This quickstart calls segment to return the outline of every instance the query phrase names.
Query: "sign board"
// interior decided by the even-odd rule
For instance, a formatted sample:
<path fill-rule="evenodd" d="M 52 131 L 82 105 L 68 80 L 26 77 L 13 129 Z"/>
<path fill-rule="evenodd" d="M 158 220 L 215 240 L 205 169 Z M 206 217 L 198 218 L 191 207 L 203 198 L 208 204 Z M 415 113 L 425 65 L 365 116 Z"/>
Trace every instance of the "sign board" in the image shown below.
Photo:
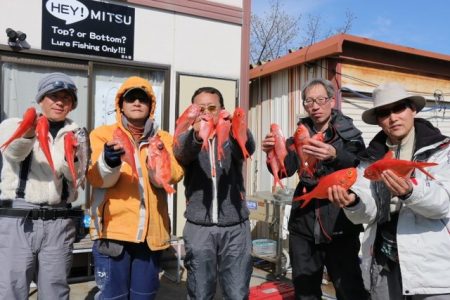
<path fill-rule="evenodd" d="M 42 0 L 42 49 L 108 57 L 132 60 L 134 49 L 134 37 L 135 9 L 130 7 L 87 0 Z"/>

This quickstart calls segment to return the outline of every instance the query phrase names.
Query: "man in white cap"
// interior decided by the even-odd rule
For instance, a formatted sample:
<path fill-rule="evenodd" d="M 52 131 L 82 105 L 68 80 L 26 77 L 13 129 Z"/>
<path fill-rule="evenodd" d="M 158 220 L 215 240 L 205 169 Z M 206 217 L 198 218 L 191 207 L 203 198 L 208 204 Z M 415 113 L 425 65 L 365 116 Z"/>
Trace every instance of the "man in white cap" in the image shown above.
<path fill-rule="evenodd" d="M 401 85 L 396 83 L 386 83 L 376 88 L 373 93 L 374 107 L 364 112 L 362 118 L 364 122 L 380 126 L 382 130 L 371 141 L 368 148 L 359 155 L 361 162 L 358 172 L 358 179 L 349 192 L 338 186 L 329 189 L 329 199 L 344 208 L 344 212 L 352 222 L 368 224 L 365 233 L 362 250 L 363 254 L 362 269 L 366 288 L 370 291 L 372 300 L 409 299 L 441 300 L 450 298 L 450 150 L 450 139 L 444 135 L 428 121 L 414 117 L 426 105 L 424 97 L 409 95 Z M 369 164 L 381 159 L 391 150 L 397 158 L 402 160 L 435 162 L 439 164 L 428 170 L 434 178 L 427 177 L 423 172 L 415 171 L 407 178 L 400 177 L 393 171 L 388 169 L 382 172 L 380 181 L 370 181 L 363 177 L 364 170 Z"/>
<path fill-rule="evenodd" d="M 72 250 L 76 234 L 75 217 L 82 217 L 82 211 L 70 209 L 70 203 L 76 200 L 77 193 L 72 183 L 73 179 L 64 154 L 64 136 L 69 132 L 79 130 L 78 125 L 66 117 L 77 105 L 77 89 L 71 78 L 63 73 L 51 73 L 40 80 L 36 100 L 40 107 L 42 115 L 46 117 L 49 127 L 48 139 L 55 170 L 54 174 L 36 137 L 35 124 L 21 137 L 13 141 L 0 155 L 0 170 L 1 174 L 0 187 L 0 299 L 28 299 L 30 283 L 33 279 L 37 283 L 39 299 L 69 299 L 70 290 L 67 280 L 72 264 Z M 0 124 L 0 144 L 10 137 L 22 121 L 18 118 L 8 118 Z"/>

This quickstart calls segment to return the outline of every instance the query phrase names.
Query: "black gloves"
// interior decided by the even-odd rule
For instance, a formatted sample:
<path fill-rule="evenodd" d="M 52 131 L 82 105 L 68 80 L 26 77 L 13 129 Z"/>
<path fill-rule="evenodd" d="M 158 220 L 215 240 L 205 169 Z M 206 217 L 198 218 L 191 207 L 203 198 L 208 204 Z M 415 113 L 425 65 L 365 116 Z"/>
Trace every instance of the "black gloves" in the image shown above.
<path fill-rule="evenodd" d="M 104 149 L 104 158 L 106 163 L 110 168 L 114 168 L 119 166 L 121 163 L 121 156 L 124 152 L 123 148 L 119 150 L 114 150 L 114 146 L 108 146 L 105 142 Z"/>

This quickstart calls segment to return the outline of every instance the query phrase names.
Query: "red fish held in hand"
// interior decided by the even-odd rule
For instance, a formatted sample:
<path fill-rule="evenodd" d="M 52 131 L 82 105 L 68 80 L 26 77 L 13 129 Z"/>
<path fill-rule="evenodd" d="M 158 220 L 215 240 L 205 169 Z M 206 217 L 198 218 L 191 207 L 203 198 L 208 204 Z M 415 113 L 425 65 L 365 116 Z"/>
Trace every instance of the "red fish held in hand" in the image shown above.
<path fill-rule="evenodd" d="M 72 176 L 72 180 L 74 189 L 78 188 L 77 187 L 77 172 L 75 168 L 75 164 L 74 161 L 75 157 L 75 153 L 77 146 L 77 140 L 73 132 L 71 131 L 67 133 L 66 133 L 64 137 L 64 142 L 65 158 L 68 164 L 70 172 Z"/>
<path fill-rule="evenodd" d="M 10 138 L 0 146 L 0 149 L 5 150 L 11 142 L 18 138 L 23 136 L 33 125 L 37 116 L 35 107 L 31 107 L 27 109 L 23 115 L 23 118 L 19 126 Z"/>
<path fill-rule="evenodd" d="M 50 149 L 49 140 L 48 133 L 49 135 L 49 125 L 48 120 L 45 116 L 41 115 L 37 120 L 36 131 L 36 135 L 41 149 L 46 157 L 52 171 L 55 177 L 56 177 L 56 173 L 53 162 Z"/>
<path fill-rule="evenodd" d="M 306 171 L 311 175 L 313 175 L 315 170 L 316 165 L 318 160 L 317 158 L 311 155 L 307 155 L 306 158 L 306 163 L 307 169 Z M 323 132 L 319 132 L 314 135 L 309 139 L 308 139 L 308 143 L 309 145 L 311 144 L 309 141 L 314 140 L 320 141 L 323 142 L 324 140 L 324 136 Z"/>
<path fill-rule="evenodd" d="M 196 104 L 191 104 L 182 114 L 176 121 L 176 126 L 174 136 L 174 145 L 178 144 L 178 140 L 177 139 L 179 135 L 188 130 L 191 125 L 193 124 L 200 114 L 201 110 L 200 106 Z"/>
<path fill-rule="evenodd" d="M 136 166 L 136 164 L 134 156 L 134 147 L 130 139 L 123 130 L 119 127 L 118 127 L 114 130 L 113 135 L 113 140 L 123 146 L 124 154 L 122 154 L 121 159 L 131 166 L 132 170 L 132 173 L 133 177 L 138 178 L 138 174 Z"/>
<path fill-rule="evenodd" d="M 301 206 L 301 208 L 305 207 L 313 198 L 320 199 L 328 199 L 328 188 L 334 185 L 338 185 L 348 190 L 356 181 L 357 177 L 357 172 L 356 168 L 349 168 L 345 169 L 339 170 L 323 177 L 319 181 L 316 187 L 310 192 L 301 196 L 294 198 L 293 201 L 305 200 Z"/>
<path fill-rule="evenodd" d="M 277 124 L 273 123 L 271 126 L 271 132 L 275 140 L 275 144 L 272 150 L 268 152 L 267 157 L 267 164 L 270 166 L 274 180 L 273 186 L 276 186 L 278 183 L 283 189 L 285 188 L 280 179 L 280 175 L 285 177 L 287 174 L 284 163 L 284 160 L 287 155 L 286 145 L 284 136 L 281 130 Z"/>
<path fill-rule="evenodd" d="M 278 183 L 283 189 L 285 188 L 281 181 L 279 177 L 280 172 L 282 169 L 282 168 L 279 161 L 276 156 L 275 150 L 273 149 L 267 153 L 267 164 L 269 164 L 274 178 L 274 181 L 273 186 L 276 186 Z M 286 172 L 286 170 L 283 171 Z"/>
<path fill-rule="evenodd" d="M 235 138 L 239 145 L 241 149 L 244 159 L 245 159 L 251 156 L 250 155 L 247 150 L 245 146 L 248 138 L 247 133 L 247 120 L 245 111 L 241 108 L 237 107 L 234 112 L 232 119 L 232 124 L 231 128 L 234 139 Z"/>
<path fill-rule="evenodd" d="M 308 168 L 308 164 L 307 162 L 308 156 L 307 154 L 303 152 L 303 146 L 307 144 L 310 137 L 309 131 L 308 130 L 306 126 L 300 123 L 297 128 L 295 132 L 293 137 L 294 143 L 294 147 L 297 154 L 300 159 L 301 166 L 300 167 L 299 172 L 303 174 L 303 171 L 309 171 Z"/>
<path fill-rule="evenodd" d="M 175 189 L 170 185 L 171 175 L 171 164 L 170 155 L 159 135 L 156 135 L 148 139 L 149 142 L 147 162 L 147 166 L 153 180 L 156 181 L 156 184 L 163 187 L 168 194 L 175 193 Z"/>
<path fill-rule="evenodd" d="M 203 141 L 202 148 L 200 149 L 207 151 L 209 150 L 209 139 L 210 139 L 214 136 L 215 132 L 215 128 L 214 119 L 211 115 L 207 114 L 201 116 L 200 127 L 198 134 L 202 139 Z"/>
<path fill-rule="evenodd" d="M 396 175 L 404 178 L 408 178 L 413 170 L 416 168 L 418 169 L 430 178 L 433 179 L 435 178 L 423 168 L 433 166 L 439 165 L 437 163 L 429 162 L 418 162 L 414 161 L 402 160 L 394 158 L 393 151 L 388 151 L 382 159 L 375 162 L 367 167 L 364 172 L 364 177 L 372 181 L 381 181 L 381 173 L 386 170 L 392 170 Z"/>
<path fill-rule="evenodd" d="M 218 121 L 217 124 L 216 128 L 217 142 L 218 147 L 217 151 L 218 155 L 218 160 L 221 161 L 224 156 L 224 154 L 223 147 L 225 143 L 229 138 L 229 134 L 231 129 L 230 114 L 226 110 L 222 109 L 219 113 Z"/>

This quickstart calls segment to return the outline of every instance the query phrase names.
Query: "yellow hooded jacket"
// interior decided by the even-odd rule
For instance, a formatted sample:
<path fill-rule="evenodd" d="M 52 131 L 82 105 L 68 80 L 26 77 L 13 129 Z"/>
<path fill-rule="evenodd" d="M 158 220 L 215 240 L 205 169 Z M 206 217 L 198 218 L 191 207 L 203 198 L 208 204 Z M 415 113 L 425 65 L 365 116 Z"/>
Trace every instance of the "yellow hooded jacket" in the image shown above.
<path fill-rule="evenodd" d="M 146 241 L 150 249 L 154 251 L 164 249 L 169 246 L 170 232 L 170 222 L 168 214 L 167 196 L 164 189 L 155 187 L 150 181 L 146 163 L 148 142 L 142 142 L 137 146 L 128 130 L 125 129 L 122 123 L 122 114 L 118 103 L 124 92 L 131 88 L 143 88 L 152 100 L 149 118 L 153 119 L 156 101 L 152 87 L 145 79 L 138 77 L 130 77 L 120 87 L 115 98 L 116 116 L 117 123 L 98 127 L 91 132 L 90 137 L 92 152 L 92 163 L 88 170 L 87 177 L 93 188 L 91 200 L 91 222 L 90 235 L 93 240 L 103 238 L 137 243 Z M 136 165 L 139 175 L 139 180 L 132 177 L 132 168 L 123 161 L 120 167 L 120 172 L 115 168 L 111 168 L 105 163 L 103 155 L 104 144 L 113 139 L 113 132 L 119 126 L 128 136 L 134 145 Z M 157 132 L 170 154 L 170 158 L 172 173 L 171 183 L 175 183 L 181 180 L 183 176 L 183 170 L 174 157 L 172 148 L 173 140 L 171 135 L 163 130 Z"/>

